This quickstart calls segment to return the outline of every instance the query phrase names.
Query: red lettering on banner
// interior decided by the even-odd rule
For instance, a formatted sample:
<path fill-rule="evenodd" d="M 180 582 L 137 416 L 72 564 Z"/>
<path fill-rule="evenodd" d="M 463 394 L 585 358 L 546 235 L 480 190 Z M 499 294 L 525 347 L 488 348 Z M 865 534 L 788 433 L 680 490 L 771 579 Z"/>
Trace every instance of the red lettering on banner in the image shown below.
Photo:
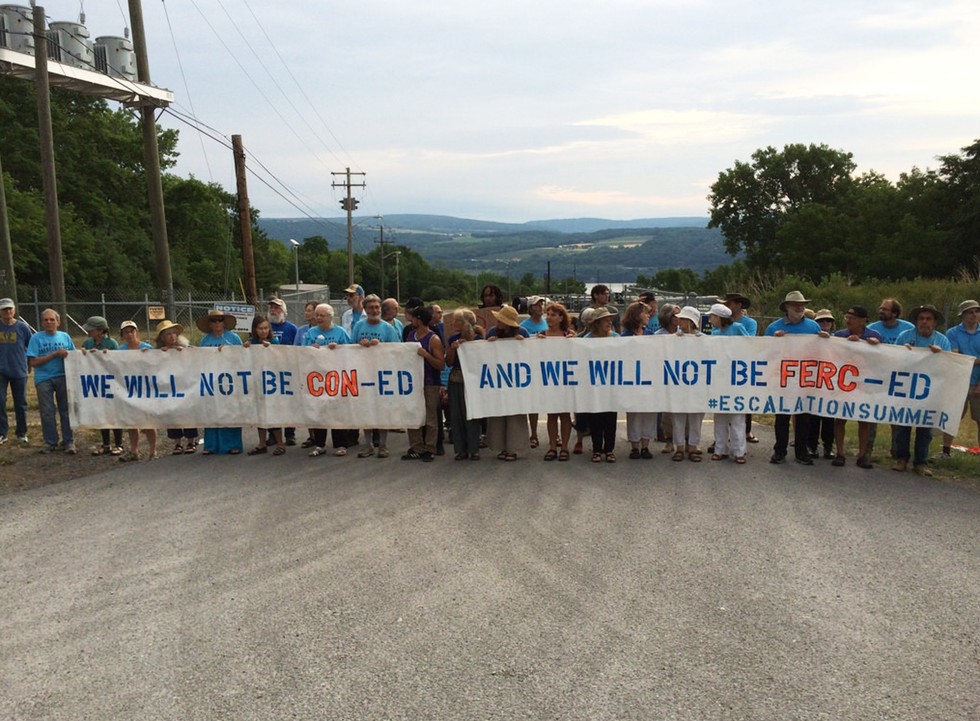
<path fill-rule="evenodd" d="M 834 362 L 808 359 L 802 360 L 782 360 L 780 367 L 780 387 L 785 388 L 791 385 L 792 380 L 796 378 L 796 384 L 801 388 L 810 388 L 832 390 L 839 390 L 847 392 L 854 391 L 858 385 L 850 378 L 860 376 L 858 368 L 852 364 L 845 365 L 838 367 Z"/>

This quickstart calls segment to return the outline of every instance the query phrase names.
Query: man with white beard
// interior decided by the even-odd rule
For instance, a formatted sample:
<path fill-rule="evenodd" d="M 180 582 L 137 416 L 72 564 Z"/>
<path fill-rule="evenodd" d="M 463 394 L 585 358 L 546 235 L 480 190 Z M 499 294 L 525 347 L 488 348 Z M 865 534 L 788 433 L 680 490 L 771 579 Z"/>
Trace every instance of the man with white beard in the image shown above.
<path fill-rule="evenodd" d="M 287 315 L 287 311 L 285 302 L 279 298 L 273 297 L 268 301 L 268 318 L 274 337 L 278 339 L 280 345 L 294 345 L 297 332 L 297 326 L 286 319 Z"/>
<path fill-rule="evenodd" d="M 767 326 L 765 336 L 778 337 L 794 334 L 821 334 L 819 324 L 805 316 L 806 304 L 809 302 L 800 291 L 790 291 L 780 305 L 780 309 L 786 314 L 784 318 L 777 319 Z M 805 413 L 793 415 L 796 462 L 805 465 L 814 465 L 807 447 L 810 415 Z M 784 463 L 788 452 L 790 415 L 786 414 L 776 414 L 774 428 L 776 437 L 773 454 L 769 462 L 776 464 Z"/>
<path fill-rule="evenodd" d="M 362 286 L 353 284 L 344 290 L 346 301 L 350 307 L 342 314 L 341 325 L 350 335 L 355 325 L 363 318 L 363 304 L 365 292 Z"/>

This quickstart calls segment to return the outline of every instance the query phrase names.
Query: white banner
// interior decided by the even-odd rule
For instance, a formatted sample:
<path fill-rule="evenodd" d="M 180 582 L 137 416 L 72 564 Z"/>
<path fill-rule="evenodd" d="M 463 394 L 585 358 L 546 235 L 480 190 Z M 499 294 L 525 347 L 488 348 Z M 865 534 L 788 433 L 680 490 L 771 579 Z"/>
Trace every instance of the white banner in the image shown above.
<path fill-rule="evenodd" d="M 601 339 L 542 339 L 483 341 L 461 344 L 459 354 L 464 375 L 467 410 L 470 419 L 522 413 L 626 411 L 707 412 L 772 414 L 812 413 L 823 416 L 902 425 L 929 426 L 956 433 L 968 388 L 973 359 L 957 354 L 829 338 L 796 335 L 780 337 L 649 336 Z"/>
<path fill-rule="evenodd" d="M 416 428 L 424 423 L 423 363 L 416 344 L 389 343 L 366 348 L 358 345 L 340 346 L 335 349 L 285 346 L 226 346 L 219 348 L 190 347 L 182 351 L 128 350 L 67 354 L 66 372 L 72 426 L 137 428 L 142 427 L 229 427 L 257 425 L 263 427 L 298 426 L 324 428 Z"/>

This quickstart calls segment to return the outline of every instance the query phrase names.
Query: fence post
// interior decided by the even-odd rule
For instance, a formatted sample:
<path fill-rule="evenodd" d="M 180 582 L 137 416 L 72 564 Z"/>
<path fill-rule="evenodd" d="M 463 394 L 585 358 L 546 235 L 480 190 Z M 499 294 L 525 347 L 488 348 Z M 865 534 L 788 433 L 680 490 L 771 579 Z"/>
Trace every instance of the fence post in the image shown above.
<path fill-rule="evenodd" d="M 104 318 L 108 318 L 106 311 L 105 298 L 105 294 L 103 291 L 101 294 L 101 301 L 102 317 Z"/>
<path fill-rule="evenodd" d="M 146 331 L 148 335 L 151 333 L 150 321 L 148 311 L 148 303 L 149 305 L 148 297 L 148 293 L 144 292 L 144 317 L 146 325 Z"/>
<path fill-rule="evenodd" d="M 33 286 L 33 302 L 35 313 L 35 323 L 34 327 L 39 330 L 41 329 L 40 320 L 40 314 L 41 310 L 39 305 L 38 290 L 37 286 Z"/>

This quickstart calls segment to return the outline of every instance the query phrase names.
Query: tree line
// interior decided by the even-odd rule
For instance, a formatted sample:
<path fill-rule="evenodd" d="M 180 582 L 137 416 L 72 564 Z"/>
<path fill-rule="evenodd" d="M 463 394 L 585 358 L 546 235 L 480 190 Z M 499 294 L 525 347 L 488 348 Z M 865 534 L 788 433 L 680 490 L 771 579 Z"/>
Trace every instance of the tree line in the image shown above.
<path fill-rule="evenodd" d="M 851 153 L 813 144 L 761 149 L 721 173 L 711 187 L 709 227 L 721 229 L 728 254 L 744 258 L 698 275 L 687 268 L 666 268 L 651 276 L 637 276 L 637 285 L 687 291 L 711 292 L 740 285 L 775 287 L 787 274 L 813 283 L 834 276 L 863 281 L 945 277 L 977 271 L 980 230 L 980 140 L 958 153 L 940 157 L 937 170 L 912 169 L 893 183 L 873 171 L 858 176 Z M 153 287 L 153 256 L 141 135 L 136 117 L 126 108 L 111 110 L 105 101 L 53 88 L 52 111 L 66 283 L 70 289 L 143 289 Z M 170 173 L 178 156 L 178 131 L 158 131 L 174 288 L 232 294 L 239 289 L 242 275 L 240 227 L 235 196 L 217 184 Z M 49 282 L 34 84 L 0 76 L 0 145 L 16 274 L 20 285 L 46 287 Z M 476 274 L 428 263 L 423 252 L 387 243 L 383 288 L 381 284 L 381 247 L 355 257 L 355 275 L 369 291 L 395 295 L 395 250 L 401 301 L 410 296 L 475 302 L 482 284 L 497 284 L 509 295 L 526 295 L 544 290 L 543 280 L 527 272 L 518 279 L 491 272 Z M 259 210 L 251 210 L 251 220 L 257 284 L 268 292 L 295 282 L 292 252 L 258 227 Z M 322 235 L 304 237 L 299 250 L 300 279 L 305 283 L 327 283 L 335 290 L 346 287 L 346 245 L 333 249 Z M 585 284 L 571 278 L 554 282 L 551 292 L 581 292 Z"/>

